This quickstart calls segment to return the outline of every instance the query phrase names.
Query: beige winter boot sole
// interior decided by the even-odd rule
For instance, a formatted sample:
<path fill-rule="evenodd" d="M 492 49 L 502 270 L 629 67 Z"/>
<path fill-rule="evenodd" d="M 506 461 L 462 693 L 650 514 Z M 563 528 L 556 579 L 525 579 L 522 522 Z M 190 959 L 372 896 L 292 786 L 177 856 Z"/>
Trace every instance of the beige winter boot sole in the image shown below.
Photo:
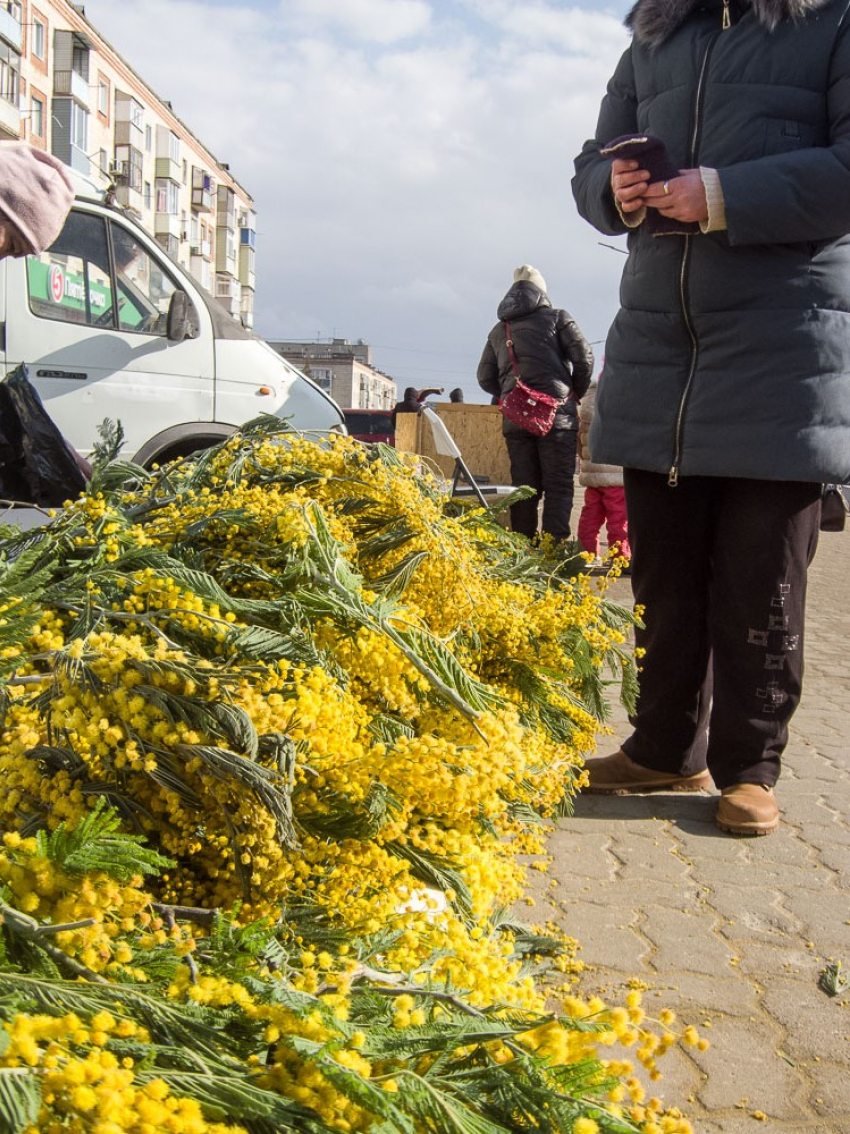
<path fill-rule="evenodd" d="M 590 794 L 622 795 L 658 791 L 687 792 L 697 792 L 710 787 L 710 777 L 706 771 L 689 776 L 682 776 L 645 767 L 634 762 L 621 749 L 609 756 L 588 759 L 585 766 L 589 776 L 589 784 L 583 790 Z"/>
<path fill-rule="evenodd" d="M 723 830 L 733 834 L 755 836 L 766 835 L 777 829 L 780 819 L 780 814 L 773 790 L 768 785 L 743 783 L 731 786 L 722 790 L 716 813 L 716 824 Z"/>

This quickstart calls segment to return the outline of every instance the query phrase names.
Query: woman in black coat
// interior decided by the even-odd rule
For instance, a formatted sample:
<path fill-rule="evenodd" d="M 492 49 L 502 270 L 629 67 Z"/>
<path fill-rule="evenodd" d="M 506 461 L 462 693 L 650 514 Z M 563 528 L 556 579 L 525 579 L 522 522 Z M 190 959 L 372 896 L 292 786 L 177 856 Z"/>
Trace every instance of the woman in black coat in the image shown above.
<path fill-rule="evenodd" d="M 619 312 L 611 329 L 591 440 L 594 460 L 624 465 L 635 598 L 648 612 L 637 643 L 645 649 L 633 734 L 616 754 L 588 762 L 592 791 L 695 790 L 708 784 L 707 767 L 721 793 L 716 822 L 736 834 L 766 834 L 778 825 L 779 813 L 773 790 L 800 690 L 806 575 L 817 542 L 820 483 L 850 476 L 850 0 L 638 0 L 627 21 L 634 37 L 609 84 L 596 133 L 577 159 L 573 189 L 580 212 L 603 234 L 630 234 Z"/>
<path fill-rule="evenodd" d="M 497 309 L 498 323 L 491 329 L 477 371 L 478 384 L 495 399 L 501 400 L 515 386 L 516 379 L 508 345 L 508 327 L 522 383 L 561 401 L 551 430 L 544 436 L 536 436 L 505 417 L 502 424 L 511 464 L 511 481 L 514 486 L 527 485 L 535 489 L 536 495 L 511 507 L 511 529 L 533 539 L 538 533 L 538 503 L 543 499 L 542 530 L 560 542 L 570 535 L 570 515 L 573 503 L 577 429 L 577 402 L 588 388 L 593 369 L 593 351 L 569 313 L 553 308 L 546 292 L 546 283 L 538 271 L 527 264 L 514 271 L 514 282 Z"/>

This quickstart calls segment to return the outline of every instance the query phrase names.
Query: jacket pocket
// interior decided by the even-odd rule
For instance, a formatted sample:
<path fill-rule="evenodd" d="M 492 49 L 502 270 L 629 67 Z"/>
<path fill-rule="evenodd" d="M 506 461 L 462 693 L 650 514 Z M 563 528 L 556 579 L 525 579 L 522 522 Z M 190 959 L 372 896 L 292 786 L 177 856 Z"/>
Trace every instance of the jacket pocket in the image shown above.
<path fill-rule="evenodd" d="M 764 143 L 764 155 L 781 154 L 825 144 L 825 142 L 817 137 L 820 132 L 810 124 L 794 119 L 776 119 L 767 119 L 765 124 Z"/>

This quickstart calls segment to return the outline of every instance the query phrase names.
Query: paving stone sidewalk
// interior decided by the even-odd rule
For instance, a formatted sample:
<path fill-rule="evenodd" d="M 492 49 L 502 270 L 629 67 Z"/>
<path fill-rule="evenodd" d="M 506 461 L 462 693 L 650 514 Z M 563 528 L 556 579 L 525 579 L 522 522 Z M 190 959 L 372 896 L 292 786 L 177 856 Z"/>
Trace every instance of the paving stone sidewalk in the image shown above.
<path fill-rule="evenodd" d="M 671 1006 L 685 1023 L 693 1023 L 713 1043 L 707 1051 L 673 1049 L 659 1064 L 664 1077 L 651 1090 L 689 1115 L 697 1134 L 756 1134 L 760 1129 L 791 1134 L 850 1134 L 850 992 L 830 999 L 817 985 L 827 962 L 841 960 L 850 971 L 850 612 L 850 533 L 823 533 L 810 579 L 803 701 L 794 719 L 778 795 L 784 818 L 779 832 L 765 838 L 741 839 L 720 832 L 713 823 L 715 793 L 579 798 L 574 817 L 560 821 L 549 842 L 554 861 L 547 876 L 531 871 L 530 893 L 536 897 L 535 921 L 550 917 L 579 940 L 588 971 L 581 980 L 583 993 L 616 994 L 634 976 L 646 982 L 645 1008 Z M 610 750 L 629 732 L 625 715 L 617 714 Z M 620 580 L 611 595 L 620 602 L 631 602 L 627 580 Z"/>

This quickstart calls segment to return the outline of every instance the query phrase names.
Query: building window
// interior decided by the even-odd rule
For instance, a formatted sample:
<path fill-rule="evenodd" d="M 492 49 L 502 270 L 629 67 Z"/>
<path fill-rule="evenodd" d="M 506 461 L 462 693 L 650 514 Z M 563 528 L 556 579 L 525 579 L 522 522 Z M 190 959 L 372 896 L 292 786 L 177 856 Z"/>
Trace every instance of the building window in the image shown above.
<path fill-rule="evenodd" d="M 146 209 L 150 209 L 152 205 L 152 187 L 150 182 L 144 181 L 144 205 Z"/>
<path fill-rule="evenodd" d="M 44 134 L 44 115 L 45 103 L 39 98 L 32 95 L 31 104 L 31 132 L 35 137 L 43 138 Z"/>
<path fill-rule="evenodd" d="M 18 68 L 20 63 L 20 57 L 3 43 L 0 43 L 0 96 L 15 107 L 19 107 L 20 89 L 20 76 Z"/>
<path fill-rule="evenodd" d="M 179 194 L 179 186 L 174 182 L 168 179 L 157 179 L 156 186 L 156 212 L 161 213 L 166 213 L 170 215 L 178 215 L 180 211 Z"/>
<path fill-rule="evenodd" d="M 70 114 L 70 144 L 86 153 L 88 147 L 88 112 L 76 102 L 71 101 Z"/>
<path fill-rule="evenodd" d="M 145 129 L 145 148 L 147 152 L 151 152 L 152 148 L 152 128 L 149 124 Z"/>
<path fill-rule="evenodd" d="M 119 184 L 126 187 L 136 193 L 141 194 L 143 182 L 143 156 L 140 150 L 132 145 L 124 144 L 115 146 L 115 164 L 113 168 L 113 172 Z"/>
<path fill-rule="evenodd" d="M 108 173 L 108 154 L 106 149 L 100 149 L 99 154 L 99 165 L 100 169 L 104 174 Z"/>
<path fill-rule="evenodd" d="M 33 18 L 33 31 L 32 54 L 37 58 L 41 60 L 45 60 L 46 40 L 46 33 L 45 24 L 37 18 Z"/>
<path fill-rule="evenodd" d="M 72 71 L 85 79 L 88 79 L 89 73 L 89 49 L 79 44 L 75 43 L 72 49 Z"/>
<path fill-rule="evenodd" d="M 109 107 L 109 85 L 107 81 L 100 79 L 98 89 L 98 109 L 100 114 L 105 117 L 108 117 Z"/>

